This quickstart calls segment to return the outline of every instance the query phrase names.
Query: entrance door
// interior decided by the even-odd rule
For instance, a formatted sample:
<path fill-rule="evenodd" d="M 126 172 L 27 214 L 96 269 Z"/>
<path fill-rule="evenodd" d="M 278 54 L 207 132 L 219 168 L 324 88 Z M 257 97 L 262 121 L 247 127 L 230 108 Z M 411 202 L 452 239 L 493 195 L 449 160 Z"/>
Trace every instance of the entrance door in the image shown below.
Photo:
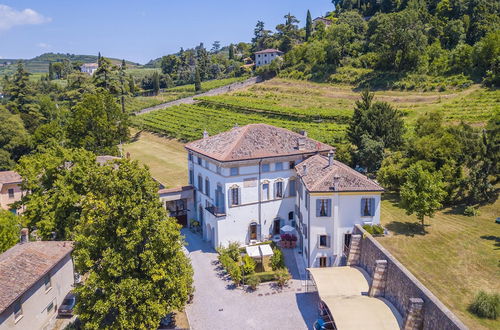
<path fill-rule="evenodd" d="M 254 223 L 250 225 L 250 240 L 256 240 L 257 238 L 257 224 Z"/>
<path fill-rule="evenodd" d="M 281 220 L 279 219 L 275 219 L 273 223 L 273 235 L 278 235 L 280 234 L 280 230 Z"/>
<path fill-rule="evenodd" d="M 351 240 L 351 234 L 344 234 L 344 251 L 343 251 L 345 256 L 347 256 L 349 252 Z"/>
<path fill-rule="evenodd" d="M 176 217 L 178 223 L 184 227 L 187 227 L 187 215 L 181 215 Z"/>
<path fill-rule="evenodd" d="M 327 267 L 327 257 L 323 256 L 324 257 L 319 257 L 319 267 Z"/>

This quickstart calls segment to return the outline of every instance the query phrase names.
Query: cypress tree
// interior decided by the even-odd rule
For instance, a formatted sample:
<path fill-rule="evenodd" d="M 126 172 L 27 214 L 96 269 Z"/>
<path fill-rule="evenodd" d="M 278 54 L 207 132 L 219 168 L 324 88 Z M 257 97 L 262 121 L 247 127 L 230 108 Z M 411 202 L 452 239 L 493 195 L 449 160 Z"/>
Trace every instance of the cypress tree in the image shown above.
<path fill-rule="evenodd" d="M 230 44 L 229 49 L 229 59 L 232 60 L 234 59 L 234 45 L 232 44 Z"/>
<path fill-rule="evenodd" d="M 54 72 L 52 64 L 52 62 L 50 62 L 49 65 L 49 67 L 48 80 L 53 80 L 54 78 Z"/>
<path fill-rule="evenodd" d="M 156 96 L 159 92 L 160 86 L 159 76 L 158 72 L 155 71 L 153 74 L 153 90 Z"/>
<path fill-rule="evenodd" d="M 97 62 L 99 68 L 101 66 L 101 62 L 102 56 L 101 58 L 101 54 L 99 51 L 98 56 Z"/>
<path fill-rule="evenodd" d="M 306 28 L 305 26 L 306 32 L 306 40 L 307 42 L 310 38 L 312 33 L 312 24 L 313 26 L 311 14 L 309 10 L 307 11 Z"/>
<path fill-rule="evenodd" d="M 195 90 L 196 92 L 201 91 L 202 88 L 201 83 L 201 79 L 199 67 L 197 65 L 195 72 Z"/>

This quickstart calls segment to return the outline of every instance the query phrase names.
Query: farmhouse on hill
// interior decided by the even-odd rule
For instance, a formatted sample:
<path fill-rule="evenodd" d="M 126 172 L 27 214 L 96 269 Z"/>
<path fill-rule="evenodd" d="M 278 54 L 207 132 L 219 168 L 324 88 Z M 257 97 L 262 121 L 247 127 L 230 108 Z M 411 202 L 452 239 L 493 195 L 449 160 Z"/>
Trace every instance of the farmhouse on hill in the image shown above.
<path fill-rule="evenodd" d="M 270 64 L 273 60 L 285 54 L 281 51 L 276 49 L 264 49 L 266 50 L 259 51 L 255 53 L 255 63 L 256 67 L 260 67 L 261 66 Z"/>
<path fill-rule="evenodd" d="M 245 244 L 251 244 L 268 240 L 279 235 L 282 228 L 287 225 L 293 227 L 298 237 L 297 244 L 302 252 L 306 267 L 322 267 L 339 265 L 344 252 L 344 246 L 349 244 L 351 231 L 356 224 L 380 224 L 380 199 L 383 189 L 372 180 L 334 159 L 334 148 L 307 137 L 307 133 L 299 134 L 285 129 L 263 124 L 251 124 L 243 127 L 235 127 L 229 131 L 212 136 L 205 133 L 203 139 L 189 143 L 185 146 L 188 152 L 189 183 L 194 187 L 195 216 L 201 225 L 204 239 L 216 247 L 235 241 Z"/>
<path fill-rule="evenodd" d="M 14 214 L 22 210 L 12 209 L 12 204 L 22 199 L 23 193 L 21 187 L 22 178 L 17 172 L 11 171 L 0 171 L 0 208 L 6 210 L 11 210 Z"/>
<path fill-rule="evenodd" d="M 85 63 L 80 67 L 81 71 L 81 72 L 86 73 L 90 75 L 93 75 L 98 68 L 98 64 L 96 63 Z"/>

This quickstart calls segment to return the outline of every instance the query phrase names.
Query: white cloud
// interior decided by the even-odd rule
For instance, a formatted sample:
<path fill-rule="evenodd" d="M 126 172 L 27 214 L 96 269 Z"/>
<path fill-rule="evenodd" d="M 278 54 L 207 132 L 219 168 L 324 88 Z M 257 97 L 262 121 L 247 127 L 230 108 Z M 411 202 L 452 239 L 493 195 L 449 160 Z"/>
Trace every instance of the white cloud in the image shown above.
<path fill-rule="evenodd" d="M 38 47 L 43 49 L 47 49 L 51 47 L 51 45 L 43 42 L 39 42 L 41 43 L 37 43 L 37 45 Z"/>
<path fill-rule="evenodd" d="M 26 25 L 33 25 L 45 23 L 49 22 L 53 19 L 44 16 L 33 10 L 29 8 L 20 11 L 5 5 L 0 4 L 0 31 L 5 31 L 10 29 L 15 26 Z"/>

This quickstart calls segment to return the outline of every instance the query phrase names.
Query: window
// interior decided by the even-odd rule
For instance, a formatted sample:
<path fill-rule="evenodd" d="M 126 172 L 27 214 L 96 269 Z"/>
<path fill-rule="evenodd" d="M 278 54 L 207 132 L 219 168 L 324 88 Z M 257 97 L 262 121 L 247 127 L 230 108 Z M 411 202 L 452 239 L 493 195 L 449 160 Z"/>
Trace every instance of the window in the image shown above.
<path fill-rule="evenodd" d="M 296 196 L 296 180 L 294 179 L 290 179 L 289 182 L 289 196 Z"/>
<path fill-rule="evenodd" d="M 304 224 L 303 227 L 304 231 L 303 232 L 304 234 L 304 238 L 307 239 L 308 237 L 308 230 L 307 232 L 308 228 L 307 225 Z"/>
<path fill-rule="evenodd" d="M 188 160 L 191 161 L 193 160 L 193 156 L 192 153 L 188 153 Z"/>
<path fill-rule="evenodd" d="M 239 168 L 237 167 L 234 167 L 230 168 L 230 174 L 231 176 L 235 176 L 239 175 Z"/>
<path fill-rule="evenodd" d="M 189 171 L 189 184 L 194 185 L 194 172 L 191 168 Z"/>
<path fill-rule="evenodd" d="M 279 181 L 275 183 L 275 198 L 283 198 L 283 182 L 281 181 Z"/>
<path fill-rule="evenodd" d="M 265 200 L 269 200 L 269 183 L 263 183 L 262 186 L 262 199 Z"/>
<path fill-rule="evenodd" d="M 218 183 L 217 187 L 215 195 L 216 195 L 215 197 L 216 207 L 217 207 L 219 212 L 222 213 L 224 213 L 225 204 L 224 201 L 224 195 L 222 186 L 219 184 Z"/>
<path fill-rule="evenodd" d="M 330 217 L 331 215 L 331 200 L 329 199 L 320 199 L 316 200 L 316 216 L 319 217 Z"/>
<path fill-rule="evenodd" d="M 328 248 L 329 246 L 329 237 L 326 235 L 319 235 L 319 239 L 318 242 L 319 248 Z"/>
<path fill-rule="evenodd" d="M 305 207 L 307 211 L 309 208 L 309 194 L 306 190 L 305 195 Z"/>
<path fill-rule="evenodd" d="M 202 194 L 203 192 L 203 179 L 201 175 L 198 175 L 198 189 Z"/>
<path fill-rule="evenodd" d="M 289 161 L 289 169 L 293 169 L 294 168 L 296 164 L 295 161 Z"/>
<path fill-rule="evenodd" d="M 45 290 L 46 292 L 50 290 L 52 288 L 51 284 L 51 280 L 50 275 L 46 275 L 48 276 L 45 276 L 44 280 Z"/>
<path fill-rule="evenodd" d="M 231 199 L 230 201 L 230 205 L 235 206 L 240 205 L 240 200 L 239 187 L 234 187 L 230 189 L 230 195 Z"/>
<path fill-rule="evenodd" d="M 8 197 L 10 198 L 14 198 L 14 189 L 10 188 L 12 189 L 8 189 Z"/>
<path fill-rule="evenodd" d="M 54 299 L 47 307 L 46 310 L 47 310 L 47 314 L 49 314 L 54 311 L 55 301 Z"/>
<path fill-rule="evenodd" d="M 280 171 L 283 170 L 283 163 L 281 162 L 279 162 L 275 164 L 275 169 L 276 171 Z"/>
<path fill-rule="evenodd" d="M 250 240 L 256 240 L 257 238 L 257 225 L 256 223 L 252 223 L 249 228 L 249 236 Z"/>
<path fill-rule="evenodd" d="M 217 174 L 221 174 L 221 167 L 217 165 L 216 168 L 216 172 Z"/>
<path fill-rule="evenodd" d="M 208 177 L 205 180 L 205 193 L 209 198 L 210 196 L 210 183 Z"/>
<path fill-rule="evenodd" d="M 325 256 L 323 256 L 318 258 L 319 260 L 319 267 L 323 268 L 326 267 L 327 267 L 327 257 Z"/>
<path fill-rule="evenodd" d="M 351 239 L 352 235 L 353 234 L 348 233 L 346 234 L 344 234 L 344 243 L 343 254 L 347 256 L 349 252 Z"/>
<path fill-rule="evenodd" d="M 374 216 L 375 210 L 375 199 L 373 198 L 362 198 L 361 201 L 361 216 L 366 217 L 370 216 Z"/>
<path fill-rule="evenodd" d="M 209 164 L 208 160 L 205 160 L 204 165 L 204 167 L 208 169 L 209 168 Z"/>
<path fill-rule="evenodd" d="M 14 311 L 14 318 L 16 322 L 21 319 L 23 315 L 22 306 L 20 302 L 21 301 L 16 301 L 18 302 L 15 302 L 13 307 Z"/>
<path fill-rule="evenodd" d="M 261 167 L 262 172 L 270 172 L 270 164 L 262 164 Z"/>
<path fill-rule="evenodd" d="M 292 210 L 290 213 L 289 211 L 288 218 L 290 220 L 294 220 L 294 213 Z"/>
<path fill-rule="evenodd" d="M 201 167 L 202 163 L 202 157 L 201 159 L 198 155 L 197 161 L 198 165 L 200 165 Z"/>

